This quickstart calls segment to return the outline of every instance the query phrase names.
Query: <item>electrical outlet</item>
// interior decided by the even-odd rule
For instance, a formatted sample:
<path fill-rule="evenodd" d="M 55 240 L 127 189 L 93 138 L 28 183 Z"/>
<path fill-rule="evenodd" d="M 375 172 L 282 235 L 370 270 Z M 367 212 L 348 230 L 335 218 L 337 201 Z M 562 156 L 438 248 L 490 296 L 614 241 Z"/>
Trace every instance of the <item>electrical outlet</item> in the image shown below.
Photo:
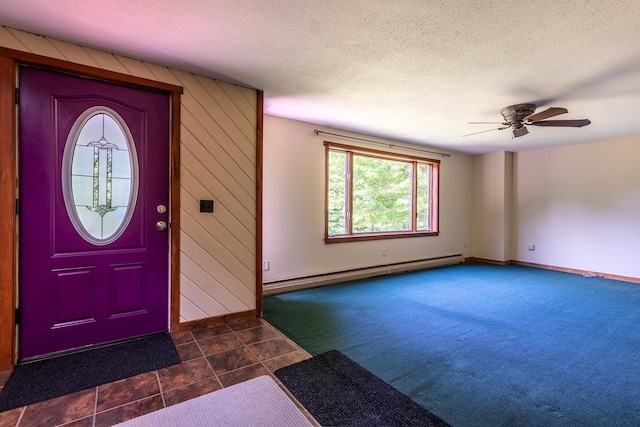
<path fill-rule="evenodd" d="M 386 248 L 382 248 L 382 256 L 386 256 L 387 253 Z"/>
<path fill-rule="evenodd" d="M 531 251 L 535 251 L 535 244 L 531 243 L 533 244 L 529 244 L 528 246 L 528 250 Z"/>
<path fill-rule="evenodd" d="M 266 261 L 263 261 L 263 271 L 269 271 L 270 267 L 270 263 L 267 259 Z"/>

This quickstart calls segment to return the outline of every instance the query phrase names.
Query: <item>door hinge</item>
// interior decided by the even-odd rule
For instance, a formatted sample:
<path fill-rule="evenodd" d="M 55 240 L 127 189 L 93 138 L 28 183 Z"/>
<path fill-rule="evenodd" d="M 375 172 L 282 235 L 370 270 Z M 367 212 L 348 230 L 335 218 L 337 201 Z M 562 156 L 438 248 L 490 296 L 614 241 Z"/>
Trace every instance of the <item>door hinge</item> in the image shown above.
<path fill-rule="evenodd" d="M 20 207 L 19 203 L 19 199 L 16 199 L 15 208 L 15 214 L 18 215 L 19 215 Z"/>
<path fill-rule="evenodd" d="M 19 88 L 16 88 L 15 91 L 15 101 L 16 105 L 19 105 L 20 97 L 20 92 Z"/>
<path fill-rule="evenodd" d="M 20 308 L 18 307 L 16 308 L 15 309 L 15 324 L 19 324 L 20 322 Z"/>

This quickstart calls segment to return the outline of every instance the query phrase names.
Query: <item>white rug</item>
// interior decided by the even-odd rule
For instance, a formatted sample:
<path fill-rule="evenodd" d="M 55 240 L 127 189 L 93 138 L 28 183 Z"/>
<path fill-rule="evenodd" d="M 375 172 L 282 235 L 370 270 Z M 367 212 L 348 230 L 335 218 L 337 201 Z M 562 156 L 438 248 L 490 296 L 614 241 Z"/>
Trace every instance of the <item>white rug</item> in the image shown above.
<path fill-rule="evenodd" d="M 310 422 L 291 400 L 269 376 L 262 376 L 165 408 L 125 422 L 117 425 L 123 427 L 155 427 L 159 426 L 186 427 L 223 426 L 236 427 L 252 427 L 313 426 Z"/>

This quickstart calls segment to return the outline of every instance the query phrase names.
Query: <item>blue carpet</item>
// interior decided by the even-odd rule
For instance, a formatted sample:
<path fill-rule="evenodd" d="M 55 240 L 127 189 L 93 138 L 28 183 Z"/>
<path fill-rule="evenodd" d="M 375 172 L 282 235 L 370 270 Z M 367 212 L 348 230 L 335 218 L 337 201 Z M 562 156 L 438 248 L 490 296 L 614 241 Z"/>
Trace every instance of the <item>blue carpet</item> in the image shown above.
<path fill-rule="evenodd" d="M 445 421 L 457 427 L 510 425 L 627 426 L 640 424 L 640 285 L 526 267 L 466 264 L 366 280 L 267 297 L 264 301 L 264 318 L 314 355 L 337 349 Z"/>

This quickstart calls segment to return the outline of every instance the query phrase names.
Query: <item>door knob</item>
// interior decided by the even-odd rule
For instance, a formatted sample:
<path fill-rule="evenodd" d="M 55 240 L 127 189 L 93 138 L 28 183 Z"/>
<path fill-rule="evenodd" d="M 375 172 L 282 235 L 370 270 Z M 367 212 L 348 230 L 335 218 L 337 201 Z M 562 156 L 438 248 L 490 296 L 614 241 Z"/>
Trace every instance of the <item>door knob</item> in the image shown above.
<path fill-rule="evenodd" d="M 166 230 L 167 228 L 167 223 L 164 221 L 158 221 L 156 224 L 156 226 L 157 230 L 162 231 Z"/>

